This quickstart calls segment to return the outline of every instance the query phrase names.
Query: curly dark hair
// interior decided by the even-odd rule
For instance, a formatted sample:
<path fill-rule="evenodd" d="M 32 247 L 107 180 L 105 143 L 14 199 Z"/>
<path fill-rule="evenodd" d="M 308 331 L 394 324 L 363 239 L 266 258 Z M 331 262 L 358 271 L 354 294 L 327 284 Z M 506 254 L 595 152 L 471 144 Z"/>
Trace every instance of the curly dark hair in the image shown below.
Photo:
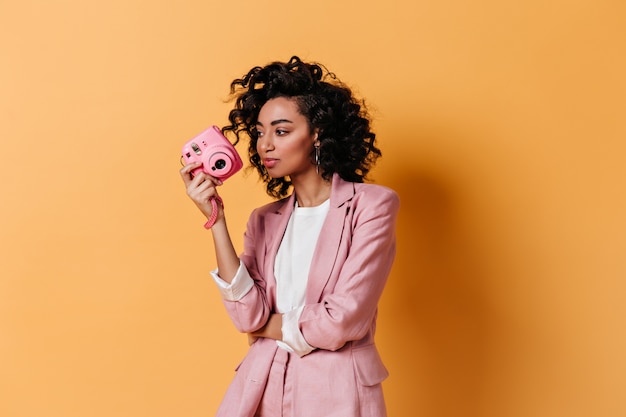
<path fill-rule="evenodd" d="M 235 101 L 235 107 L 229 112 L 229 120 L 231 124 L 222 128 L 223 133 L 233 132 L 238 143 L 242 133 L 249 137 L 248 155 L 252 166 L 257 170 L 261 178 L 266 184 L 266 192 L 277 199 L 287 195 L 291 184 L 289 178 L 271 178 L 262 163 L 256 149 L 258 136 L 256 130 L 257 118 L 262 107 L 268 100 L 279 97 L 286 97 L 294 100 L 301 114 L 307 119 L 311 132 L 317 130 L 320 144 L 320 175 L 328 181 L 335 172 L 344 180 L 354 182 L 363 182 L 381 152 L 375 145 L 375 135 L 370 129 L 370 118 L 363 102 L 356 99 L 351 90 L 319 63 L 304 63 L 295 55 L 287 62 L 274 62 L 262 67 L 253 67 L 244 77 L 233 80 L 230 87 L 231 96 Z M 310 159 L 314 160 L 313 148 Z"/>

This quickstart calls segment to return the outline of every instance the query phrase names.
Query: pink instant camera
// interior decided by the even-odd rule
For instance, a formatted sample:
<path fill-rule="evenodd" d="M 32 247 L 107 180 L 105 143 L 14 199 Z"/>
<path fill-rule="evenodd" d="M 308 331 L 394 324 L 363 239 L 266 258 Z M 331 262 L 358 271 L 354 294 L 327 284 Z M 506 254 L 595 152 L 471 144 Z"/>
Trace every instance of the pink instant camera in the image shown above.
<path fill-rule="evenodd" d="M 217 126 L 212 126 L 207 129 L 186 143 L 182 149 L 182 158 L 185 165 L 194 162 L 202 162 L 202 166 L 192 171 L 193 175 L 201 169 L 207 174 L 219 179 L 223 181 L 230 177 L 242 168 L 243 164 L 239 155 L 234 147 Z"/>

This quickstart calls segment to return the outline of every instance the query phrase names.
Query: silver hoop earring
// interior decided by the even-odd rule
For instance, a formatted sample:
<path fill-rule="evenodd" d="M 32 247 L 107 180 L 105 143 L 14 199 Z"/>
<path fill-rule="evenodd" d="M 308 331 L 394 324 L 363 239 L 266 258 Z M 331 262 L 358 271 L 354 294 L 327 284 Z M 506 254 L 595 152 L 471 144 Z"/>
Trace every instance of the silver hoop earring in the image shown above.
<path fill-rule="evenodd" d="M 315 159 L 316 169 L 316 173 L 319 174 L 320 158 L 320 149 L 318 145 L 316 148 L 315 146 Z"/>

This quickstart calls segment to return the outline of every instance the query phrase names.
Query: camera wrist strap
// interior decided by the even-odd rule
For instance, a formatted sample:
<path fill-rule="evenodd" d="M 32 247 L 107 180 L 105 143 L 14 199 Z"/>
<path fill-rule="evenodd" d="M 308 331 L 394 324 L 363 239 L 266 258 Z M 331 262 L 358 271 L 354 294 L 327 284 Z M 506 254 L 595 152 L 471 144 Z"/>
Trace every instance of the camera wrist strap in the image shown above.
<path fill-rule="evenodd" d="M 212 210 L 211 214 L 208 220 L 204 225 L 205 230 L 206 229 L 211 229 L 215 223 L 217 219 L 218 215 L 218 202 L 223 208 L 224 206 L 223 201 L 219 196 L 215 196 L 210 199 Z"/>

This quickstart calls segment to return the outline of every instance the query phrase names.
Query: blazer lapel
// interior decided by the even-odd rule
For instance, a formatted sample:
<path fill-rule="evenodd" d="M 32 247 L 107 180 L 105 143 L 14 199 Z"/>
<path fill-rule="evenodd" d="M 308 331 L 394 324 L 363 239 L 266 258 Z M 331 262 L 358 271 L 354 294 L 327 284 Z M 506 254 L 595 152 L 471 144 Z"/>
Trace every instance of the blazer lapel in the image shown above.
<path fill-rule="evenodd" d="M 268 288 L 276 289 L 276 282 L 274 272 L 274 265 L 277 253 L 288 223 L 290 217 L 294 209 L 295 200 L 295 196 L 292 192 L 292 195 L 283 200 L 283 204 L 278 207 L 276 211 L 269 213 L 265 216 L 265 241 L 264 274 Z M 275 291 L 268 291 L 273 300 L 275 297 Z"/>
<path fill-rule="evenodd" d="M 350 210 L 350 206 L 349 202 L 352 198 L 354 194 L 354 187 L 352 183 L 344 181 L 336 173 L 333 178 L 330 201 L 330 208 L 326 219 L 319 236 L 317 245 L 312 259 L 310 272 L 308 277 L 307 288 L 305 297 L 306 303 L 317 303 L 331 275 L 347 225 L 346 224 L 346 218 Z"/>

